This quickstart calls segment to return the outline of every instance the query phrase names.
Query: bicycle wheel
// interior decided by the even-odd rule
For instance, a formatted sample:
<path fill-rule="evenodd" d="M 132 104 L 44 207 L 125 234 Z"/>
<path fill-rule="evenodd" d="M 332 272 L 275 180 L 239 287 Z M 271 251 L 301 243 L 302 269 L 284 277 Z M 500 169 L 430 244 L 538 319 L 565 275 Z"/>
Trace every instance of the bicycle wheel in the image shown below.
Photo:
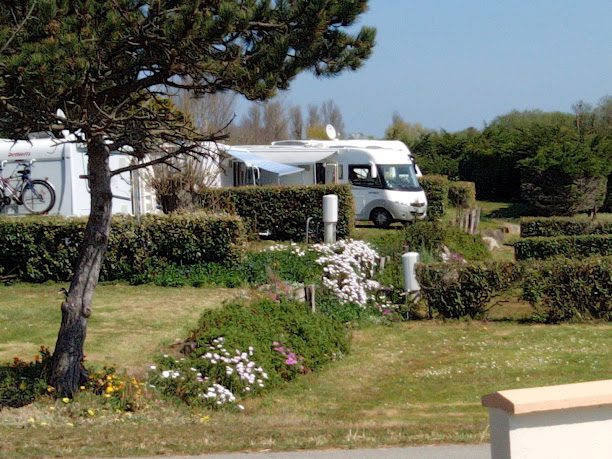
<path fill-rule="evenodd" d="M 44 180 L 32 180 L 24 185 L 21 195 L 21 202 L 30 213 L 37 214 L 43 214 L 49 212 L 54 205 L 56 197 L 55 192 L 51 184 Z"/>

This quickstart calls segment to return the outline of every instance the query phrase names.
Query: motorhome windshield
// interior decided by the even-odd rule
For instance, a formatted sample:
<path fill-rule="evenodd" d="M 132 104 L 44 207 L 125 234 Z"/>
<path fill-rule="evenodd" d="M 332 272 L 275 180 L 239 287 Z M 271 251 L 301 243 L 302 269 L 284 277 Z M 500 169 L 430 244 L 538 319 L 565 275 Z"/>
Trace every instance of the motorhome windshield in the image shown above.
<path fill-rule="evenodd" d="M 383 187 L 387 189 L 402 190 L 418 190 L 421 188 L 415 173 L 413 164 L 394 164 L 392 165 L 378 165 L 378 171 L 380 176 L 382 177 Z"/>

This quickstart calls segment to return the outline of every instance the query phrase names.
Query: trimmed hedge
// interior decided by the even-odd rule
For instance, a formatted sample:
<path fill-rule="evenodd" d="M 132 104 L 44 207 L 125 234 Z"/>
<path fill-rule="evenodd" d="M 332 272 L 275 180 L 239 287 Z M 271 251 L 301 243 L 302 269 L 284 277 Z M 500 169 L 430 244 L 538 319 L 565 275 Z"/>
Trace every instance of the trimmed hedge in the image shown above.
<path fill-rule="evenodd" d="M 514 285 L 519 277 L 519 271 L 516 264 L 511 262 L 493 262 L 484 264 L 469 264 L 465 265 L 456 263 L 418 264 L 416 271 L 417 278 L 421 288 L 421 294 L 431 312 L 435 312 L 445 318 L 459 318 L 468 316 L 472 318 L 482 318 L 486 312 L 489 301 L 495 296 Z"/>
<path fill-rule="evenodd" d="M 448 200 L 451 206 L 457 207 L 470 208 L 476 206 L 476 190 L 474 182 L 460 181 L 449 181 Z"/>
<path fill-rule="evenodd" d="M 196 204 L 203 208 L 216 208 L 237 214 L 244 219 L 254 233 L 270 231 L 274 239 L 285 240 L 303 241 L 305 237 L 306 220 L 312 216 L 311 228 L 318 226 L 322 231 L 322 199 L 325 194 L 336 194 L 338 198 L 338 209 L 337 238 L 349 238 L 354 227 L 355 217 L 354 201 L 350 185 L 314 185 L 312 186 L 267 186 L 209 189 L 203 190 L 196 198 Z"/>
<path fill-rule="evenodd" d="M 582 235 L 580 236 L 538 237 L 520 239 L 514 243 L 515 255 L 515 260 L 538 259 L 544 259 L 552 257 L 561 256 L 571 258 L 584 258 L 598 255 L 605 256 L 612 255 L 612 236 L 608 235 Z"/>
<path fill-rule="evenodd" d="M 539 319 L 553 323 L 569 320 L 601 319 L 612 320 L 612 257 L 598 258 L 579 260 L 559 260 L 537 263 L 531 265 L 525 269 L 525 280 L 523 284 L 523 298 L 531 303 L 536 310 Z"/>
<path fill-rule="evenodd" d="M 242 221 L 236 216 L 197 213 L 169 215 L 147 215 L 142 217 L 140 226 L 133 217 L 113 217 L 109 245 L 101 275 L 101 280 L 129 279 L 141 275 L 151 267 L 170 264 L 188 265 L 209 262 L 231 264 L 242 258 L 246 235 Z M 0 218 L 0 268 L 3 274 L 13 274 L 22 280 L 40 282 L 49 280 L 64 281 L 71 279 L 87 219 L 40 218 Z"/>
<path fill-rule="evenodd" d="M 419 181 L 425 192 L 428 202 L 428 215 L 429 219 L 440 219 L 444 214 L 448 206 L 449 185 L 449 181 L 447 177 L 440 175 L 427 175 L 420 178 Z"/>
<path fill-rule="evenodd" d="M 584 218 L 560 217 L 540 218 L 533 217 L 531 218 L 522 218 L 520 224 L 521 237 L 543 237 L 570 236 L 592 234 L 612 234 L 612 221 L 604 222 L 594 221 Z"/>

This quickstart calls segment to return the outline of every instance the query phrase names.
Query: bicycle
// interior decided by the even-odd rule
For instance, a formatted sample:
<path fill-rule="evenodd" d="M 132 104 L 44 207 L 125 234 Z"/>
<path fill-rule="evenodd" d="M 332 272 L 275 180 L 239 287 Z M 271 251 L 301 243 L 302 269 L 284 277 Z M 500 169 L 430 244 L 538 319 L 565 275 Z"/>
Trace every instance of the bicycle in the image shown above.
<path fill-rule="evenodd" d="M 0 211 L 6 206 L 10 205 L 12 201 L 19 205 L 23 205 L 27 211 L 33 214 L 44 214 L 49 212 L 53 208 L 56 198 L 56 194 L 53 185 L 45 179 L 31 179 L 31 171 L 35 160 L 28 161 L 18 161 L 18 165 L 21 169 L 12 174 L 9 178 L 2 177 L 2 172 L 7 161 L 1 161 L 0 166 Z M 21 183 L 17 183 L 19 179 Z"/>

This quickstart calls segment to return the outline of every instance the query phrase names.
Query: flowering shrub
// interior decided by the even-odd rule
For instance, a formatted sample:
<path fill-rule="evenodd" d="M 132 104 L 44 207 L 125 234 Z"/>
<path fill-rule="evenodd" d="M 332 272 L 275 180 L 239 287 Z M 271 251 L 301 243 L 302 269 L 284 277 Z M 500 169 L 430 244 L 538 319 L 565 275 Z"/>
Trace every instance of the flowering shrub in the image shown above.
<path fill-rule="evenodd" d="M 151 384 L 158 388 L 165 394 L 177 395 L 185 401 L 192 403 L 201 403 L 216 408 L 228 405 L 232 405 L 243 410 L 243 406 L 237 403 L 239 396 L 246 393 L 254 392 L 265 387 L 264 381 L 268 379 L 267 373 L 252 360 L 254 348 L 250 346 L 246 352 L 236 349 L 233 354 L 226 349 L 224 337 L 213 339 L 207 351 L 199 360 L 182 358 L 174 359 L 166 355 L 160 360 L 159 365 L 151 365 Z"/>
<path fill-rule="evenodd" d="M 283 378 L 289 380 L 298 373 L 305 373 L 306 369 L 303 364 L 304 358 L 296 353 L 289 347 L 278 341 L 274 341 L 272 344 L 272 349 L 280 355 L 284 359 L 285 368 L 279 366 L 278 370 Z"/>
<path fill-rule="evenodd" d="M 355 303 L 365 308 L 369 300 L 374 300 L 373 294 L 381 285 L 373 279 L 375 267 L 379 258 L 377 252 L 366 242 L 355 240 L 341 240 L 333 244 L 322 244 L 314 245 L 313 249 L 322 255 L 315 261 L 324 267 L 323 286 L 331 290 L 342 303 Z"/>
<path fill-rule="evenodd" d="M 104 367 L 102 371 L 91 374 L 86 385 L 81 387 L 82 390 L 90 391 L 95 394 L 102 396 L 111 407 L 115 410 L 131 412 L 144 408 L 145 402 L 144 383 L 139 381 L 134 377 L 130 377 L 125 375 L 121 376 L 117 374 L 114 368 L 110 367 Z"/>
<path fill-rule="evenodd" d="M 197 327 L 186 340 L 189 353 L 182 357 L 166 355 L 158 359 L 155 366 L 151 369 L 149 382 L 167 396 L 179 399 L 187 403 L 211 406 L 215 408 L 238 407 L 241 398 L 294 378 L 299 374 L 314 370 L 331 361 L 340 358 L 348 349 L 348 335 L 343 324 L 322 314 L 313 314 L 306 309 L 303 303 L 280 298 L 278 302 L 263 298 L 251 303 L 237 301 L 225 304 L 223 308 L 204 311 Z"/>

